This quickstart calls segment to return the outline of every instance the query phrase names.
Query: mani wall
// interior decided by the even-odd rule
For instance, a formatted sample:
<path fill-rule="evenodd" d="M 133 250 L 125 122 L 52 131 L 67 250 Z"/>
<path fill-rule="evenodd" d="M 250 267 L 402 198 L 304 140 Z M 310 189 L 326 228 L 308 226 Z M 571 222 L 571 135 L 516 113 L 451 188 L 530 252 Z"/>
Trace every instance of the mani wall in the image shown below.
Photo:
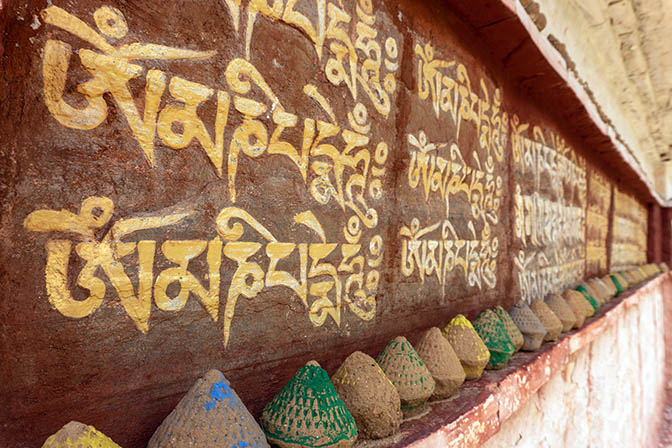
<path fill-rule="evenodd" d="M 601 168 L 598 157 L 562 123 L 507 81 L 506 67 L 496 63 L 467 27 L 434 2 L 351 0 L 224 0 L 218 2 L 47 0 L 6 3 L 0 83 L 1 189 L 0 314 L 1 440 L 14 447 L 31 446 L 70 420 L 86 421 L 127 447 L 144 446 L 152 432 L 197 377 L 212 367 L 222 369 L 253 413 L 257 413 L 302 363 L 315 358 L 330 372 L 354 349 L 376 354 L 390 338 L 439 325 L 460 312 L 472 318 L 484 308 L 540 298 L 576 284 L 580 279 L 646 262 L 647 207 Z"/>

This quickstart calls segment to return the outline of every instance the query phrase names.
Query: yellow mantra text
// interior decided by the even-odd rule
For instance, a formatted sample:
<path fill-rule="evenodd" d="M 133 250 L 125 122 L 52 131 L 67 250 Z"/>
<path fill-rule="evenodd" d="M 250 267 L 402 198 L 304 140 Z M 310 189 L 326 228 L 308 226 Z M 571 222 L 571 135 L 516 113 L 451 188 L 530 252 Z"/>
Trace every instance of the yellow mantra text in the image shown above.
<path fill-rule="evenodd" d="M 90 292 L 85 300 L 74 300 L 68 285 L 68 270 L 73 244 L 70 239 L 49 239 L 46 244 L 47 257 L 45 271 L 45 279 L 49 302 L 63 315 L 74 318 L 87 317 L 101 305 L 106 293 L 106 283 L 96 275 L 100 268 L 116 291 L 127 313 L 142 332 L 147 332 L 152 298 L 158 308 L 167 311 L 179 311 L 184 307 L 191 293 L 196 296 L 214 321 L 218 322 L 221 284 L 222 256 L 236 263 L 228 290 L 223 320 L 224 342 L 228 344 L 237 301 L 241 296 L 252 300 L 265 288 L 284 286 L 299 298 L 308 311 L 310 322 L 321 327 L 330 316 L 338 326 L 341 322 L 341 308 L 345 303 L 358 318 L 371 321 L 376 311 L 375 293 L 380 279 L 378 268 L 382 262 L 382 239 L 379 235 L 372 238 L 367 249 L 360 244 L 343 244 L 327 242 L 323 227 L 311 211 L 296 214 L 294 221 L 314 233 L 316 242 L 280 242 L 261 224 L 244 210 L 236 207 L 223 208 L 216 220 L 217 235 L 211 240 L 168 240 L 160 244 L 162 255 L 175 265 L 155 275 L 153 271 L 157 242 L 153 240 L 127 242 L 121 240 L 133 232 L 173 225 L 190 216 L 191 212 L 153 217 L 131 218 L 116 222 L 108 233 L 98 242 L 93 233 L 107 224 L 113 212 L 113 201 L 104 197 L 89 197 L 82 204 L 79 214 L 63 210 L 36 210 L 25 219 L 24 226 L 30 231 L 74 233 L 81 242 L 74 244 L 76 254 L 86 262 L 77 279 L 77 284 Z M 189 263 L 204 255 L 208 266 L 207 286 L 189 270 Z M 123 259 L 137 251 L 137 290 L 127 274 Z M 265 242 L 243 241 L 244 223 Z M 298 252 L 299 265 L 287 271 L 287 258 Z M 179 284 L 179 293 L 171 296 L 167 291 L 172 282 Z M 325 259 L 339 257 L 340 263 L 331 263 Z M 268 261 L 264 268 L 259 261 L 260 255 Z M 103 210 L 97 217 L 93 210 Z"/>

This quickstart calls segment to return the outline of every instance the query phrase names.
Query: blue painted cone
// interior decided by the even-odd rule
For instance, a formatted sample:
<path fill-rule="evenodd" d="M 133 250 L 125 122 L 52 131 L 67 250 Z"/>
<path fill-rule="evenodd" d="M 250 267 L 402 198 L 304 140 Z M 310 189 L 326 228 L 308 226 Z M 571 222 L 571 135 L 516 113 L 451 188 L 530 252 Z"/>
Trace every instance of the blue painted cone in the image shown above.
<path fill-rule="evenodd" d="M 230 388 L 230 383 L 219 370 L 210 370 L 203 378 L 199 379 L 157 429 L 150 440 L 147 448 L 185 447 L 213 448 L 218 447 L 247 448 L 270 448 L 262 430 L 233 389 Z"/>

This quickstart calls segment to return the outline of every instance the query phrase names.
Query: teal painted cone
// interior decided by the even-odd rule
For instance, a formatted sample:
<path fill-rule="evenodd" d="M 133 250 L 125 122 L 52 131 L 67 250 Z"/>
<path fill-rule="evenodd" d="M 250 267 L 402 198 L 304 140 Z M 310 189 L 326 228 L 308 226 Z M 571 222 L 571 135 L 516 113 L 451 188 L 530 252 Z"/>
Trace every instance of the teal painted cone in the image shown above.
<path fill-rule="evenodd" d="M 611 275 L 608 277 L 610 277 L 616 287 L 617 291 L 616 296 L 620 295 L 623 291 L 624 290 L 623 287 L 618 280 L 615 275 Z"/>
<path fill-rule="evenodd" d="M 584 295 L 584 296 L 589 302 L 595 311 L 597 311 L 599 307 L 598 303 L 592 296 L 585 287 L 581 286 L 579 286 L 575 289 L 580 292 Z"/>
<path fill-rule="evenodd" d="M 317 362 L 311 361 L 298 370 L 286 385 L 263 410 L 261 418 L 262 425 L 269 441 L 282 447 L 330 447 L 334 446 L 345 447 L 351 446 L 357 438 L 357 429 L 355 421 L 333 386 L 327 373 Z"/>
<path fill-rule="evenodd" d="M 515 352 L 515 348 L 504 326 L 496 314 L 490 310 L 484 310 L 473 322 L 473 326 L 487 347 L 490 352 L 490 360 L 487 367 L 490 369 L 498 369 L 504 366 L 509 360 Z"/>

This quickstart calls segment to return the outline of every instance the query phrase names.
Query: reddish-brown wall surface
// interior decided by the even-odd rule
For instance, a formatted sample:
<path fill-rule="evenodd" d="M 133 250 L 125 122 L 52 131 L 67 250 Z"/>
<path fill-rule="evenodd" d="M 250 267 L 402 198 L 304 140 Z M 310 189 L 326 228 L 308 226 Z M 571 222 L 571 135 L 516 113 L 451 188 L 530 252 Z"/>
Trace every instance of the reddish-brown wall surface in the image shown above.
<path fill-rule="evenodd" d="M 195 379 L 211 367 L 222 369 L 253 413 L 257 413 L 302 363 L 315 358 L 330 372 L 354 349 L 376 354 L 390 338 L 444 323 L 458 312 L 472 318 L 484 308 L 538 298 L 592 276 L 646 261 L 648 209 L 633 192 L 601 167 L 600 159 L 557 111 L 541 105 L 509 79 L 506 62 L 494 57 L 470 27 L 433 2 L 334 1 L 266 2 L 140 2 L 72 0 L 3 3 L 4 27 L 0 85 L 1 187 L 0 317 L 1 439 L 5 446 L 33 446 L 71 419 L 92 424 L 126 447 L 144 446 L 153 431 Z"/>

